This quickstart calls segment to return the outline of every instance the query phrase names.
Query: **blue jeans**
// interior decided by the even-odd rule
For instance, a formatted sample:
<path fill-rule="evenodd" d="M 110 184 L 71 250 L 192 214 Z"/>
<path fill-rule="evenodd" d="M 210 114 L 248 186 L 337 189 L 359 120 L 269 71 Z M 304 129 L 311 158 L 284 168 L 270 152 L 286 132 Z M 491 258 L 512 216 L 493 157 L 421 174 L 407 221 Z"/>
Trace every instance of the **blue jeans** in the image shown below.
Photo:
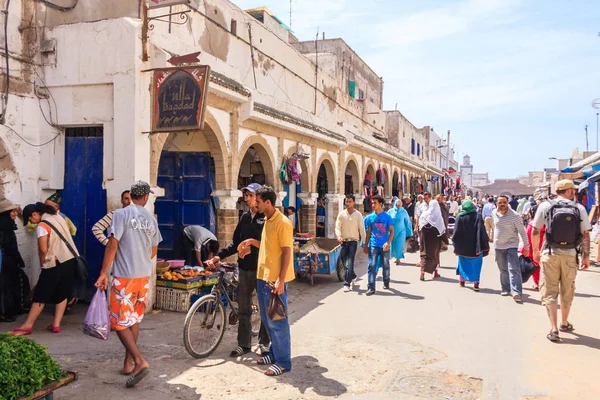
<path fill-rule="evenodd" d="M 343 263 L 346 269 L 345 273 L 344 286 L 350 286 L 351 282 L 357 277 L 354 271 L 354 266 L 355 256 L 357 251 L 358 241 L 347 241 L 342 244 L 340 255 L 342 263 Z"/>
<path fill-rule="evenodd" d="M 272 321 L 268 316 L 267 311 L 272 291 L 264 280 L 257 279 L 257 296 L 259 304 L 261 319 L 262 323 L 266 328 L 271 339 L 270 355 L 273 357 L 275 364 L 284 369 L 291 370 L 292 366 L 291 359 L 291 342 L 290 327 L 288 318 L 277 321 Z M 287 283 L 286 290 L 280 297 L 289 313 L 287 299 Z"/>
<path fill-rule="evenodd" d="M 389 285 L 390 279 L 390 251 L 384 251 L 383 248 L 375 247 L 369 247 L 368 254 L 368 288 L 374 291 L 376 279 L 378 263 L 380 262 L 383 269 L 383 279 L 384 285 Z"/>
<path fill-rule="evenodd" d="M 513 248 L 509 249 L 495 249 L 496 260 L 500 273 L 501 286 L 503 292 L 510 292 L 512 296 L 517 295 L 522 295 L 522 277 L 519 262 L 517 248 Z"/>

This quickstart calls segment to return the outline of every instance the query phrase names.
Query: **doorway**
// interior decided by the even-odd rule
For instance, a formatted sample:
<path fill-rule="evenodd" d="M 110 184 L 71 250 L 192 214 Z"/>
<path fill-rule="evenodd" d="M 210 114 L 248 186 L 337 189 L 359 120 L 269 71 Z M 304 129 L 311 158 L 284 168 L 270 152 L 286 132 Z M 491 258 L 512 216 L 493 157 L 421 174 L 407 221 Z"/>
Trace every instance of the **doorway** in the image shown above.
<path fill-rule="evenodd" d="M 74 127 L 65 129 L 65 160 L 64 189 L 62 193 L 61 212 L 69 217 L 78 230 L 73 239 L 78 250 L 88 263 L 88 275 L 86 300 L 90 299 L 95 290 L 94 285 L 100 274 L 105 247 L 97 240 L 92 232 L 92 226 L 107 214 L 107 200 L 106 191 L 103 187 L 103 126 L 96 127 Z"/>
<path fill-rule="evenodd" d="M 215 187 L 215 173 L 214 162 L 209 153 L 201 152 L 179 152 L 163 151 L 159 162 L 157 182 L 159 187 L 164 188 L 165 195 L 156 199 L 154 206 L 163 240 L 159 245 L 158 257 L 165 259 L 182 259 L 183 253 L 180 237 L 184 227 L 190 225 L 201 225 L 216 234 L 216 205 L 211 195 Z"/>

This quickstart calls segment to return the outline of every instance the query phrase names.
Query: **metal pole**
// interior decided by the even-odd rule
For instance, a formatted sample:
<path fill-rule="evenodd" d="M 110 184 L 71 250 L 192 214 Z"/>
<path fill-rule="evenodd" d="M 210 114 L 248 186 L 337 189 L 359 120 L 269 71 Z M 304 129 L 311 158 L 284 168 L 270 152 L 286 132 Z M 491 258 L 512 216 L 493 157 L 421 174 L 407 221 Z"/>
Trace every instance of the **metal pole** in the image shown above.
<path fill-rule="evenodd" d="M 598 151 L 598 114 L 600 114 L 600 113 L 596 113 L 596 151 Z"/>
<path fill-rule="evenodd" d="M 586 139 L 586 152 L 590 151 L 589 150 L 588 132 L 588 124 L 585 125 Z"/>

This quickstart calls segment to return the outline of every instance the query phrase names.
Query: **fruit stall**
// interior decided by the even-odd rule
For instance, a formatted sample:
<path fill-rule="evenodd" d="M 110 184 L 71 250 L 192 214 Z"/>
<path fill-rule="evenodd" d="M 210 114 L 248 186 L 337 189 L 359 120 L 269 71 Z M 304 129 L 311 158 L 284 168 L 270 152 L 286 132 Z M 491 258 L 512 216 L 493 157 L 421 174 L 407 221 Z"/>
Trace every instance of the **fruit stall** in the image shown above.
<path fill-rule="evenodd" d="M 193 298 L 210 293 L 212 287 L 218 280 L 218 274 L 207 270 L 201 267 L 194 267 L 184 266 L 182 260 L 169 260 L 157 262 L 156 297 L 155 308 L 165 310 L 180 312 L 187 312 L 191 306 Z"/>

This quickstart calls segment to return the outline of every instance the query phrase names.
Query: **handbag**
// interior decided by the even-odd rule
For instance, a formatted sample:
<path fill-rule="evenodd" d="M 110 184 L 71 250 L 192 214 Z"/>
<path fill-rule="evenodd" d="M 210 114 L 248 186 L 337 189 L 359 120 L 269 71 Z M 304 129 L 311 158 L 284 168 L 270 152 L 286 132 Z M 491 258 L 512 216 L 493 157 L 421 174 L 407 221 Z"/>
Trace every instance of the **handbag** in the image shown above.
<path fill-rule="evenodd" d="M 287 318 L 287 311 L 285 306 L 283 302 L 278 294 L 274 292 L 272 292 L 267 311 L 269 318 L 273 321 L 279 321 Z"/>
<path fill-rule="evenodd" d="M 522 283 L 526 283 L 529 279 L 539 268 L 539 267 L 535 265 L 529 257 L 526 257 L 522 255 L 520 256 L 519 257 L 519 263 L 521 271 L 522 277 Z"/>
<path fill-rule="evenodd" d="M 41 221 L 46 224 L 54 231 L 67 247 L 76 260 L 75 274 L 74 276 L 77 282 L 74 288 L 74 298 L 84 298 L 86 293 L 86 286 L 88 275 L 88 265 L 85 259 L 77 254 L 77 253 L 66 239 L 58 229 L 49 222 L 45 220 Z"/>

